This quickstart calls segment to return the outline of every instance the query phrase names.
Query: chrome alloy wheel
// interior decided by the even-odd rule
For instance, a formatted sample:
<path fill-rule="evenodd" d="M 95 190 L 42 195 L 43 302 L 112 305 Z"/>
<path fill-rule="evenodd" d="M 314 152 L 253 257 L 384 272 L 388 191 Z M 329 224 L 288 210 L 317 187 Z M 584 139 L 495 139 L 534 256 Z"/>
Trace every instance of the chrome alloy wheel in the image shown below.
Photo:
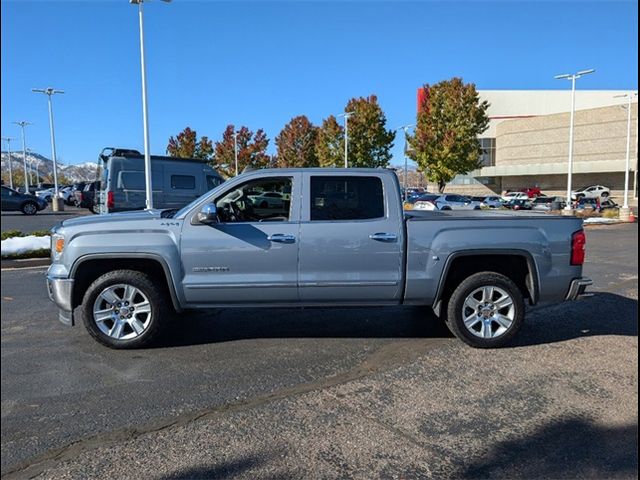
<path fill-rule="evenodd" d="M 511 326 L 515 318 L 516 311 L 514 302 L 510 295 L 503 289 L 493 286 L 486 286 L 475 289 L 465 300 L 462 309 L 462 316 L 465 327 L 474 335 L 486 339 L 491 339 L 499 337 L 505 333 Z"/>
<path fill-rule="evenodd" d="M 137 337 L 143 333 L 150 324 L 152 317 L 151 305 L 147 297 L 138 288 L 125 284 L 117 284 L 105 288 L 96 298 L 93 308 L 93 319 L 98 328 L 106 335 L 117 340 L 129 340 Z"/>

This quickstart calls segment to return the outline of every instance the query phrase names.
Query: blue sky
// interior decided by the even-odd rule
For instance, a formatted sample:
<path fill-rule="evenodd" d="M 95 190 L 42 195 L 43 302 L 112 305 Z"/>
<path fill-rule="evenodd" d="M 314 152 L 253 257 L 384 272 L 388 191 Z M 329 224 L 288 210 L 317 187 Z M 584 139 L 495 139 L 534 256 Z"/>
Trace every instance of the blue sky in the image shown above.
<path fill-rule="evenodd" d="M 414 121 L 417 87 L 458 75 L 484 89 L 548 89 L 569 87 L 553 79 L 554 74 L 596 67 L 597 73 L 581 80 L 581 89 L 638 89 L 638 2 L 589 1 L 541 2 L 397 2 L 227 2 L 175 0 L 169 5 L 156 0 L 145 4 L 151 153 L 163 154 L 169 137 L 187 126 L 217 140 L 228 123 L 265 129 L 271 141 L 269 151 L 275 153 L 274 137 L 291 117 L 305 113 L 316 125 L 327 115 L 341 112 L 349 97 L 377 94 L 391 128 Z M 118 146 L 142 149 L 142 129 L 137 9 L 126 0 L 73 2 L 1 1 L 1 135 L 20 138 L 20 131 L 10 122 L 24 119 L 35 123 L 26 130 L 28 147 L 50 157 L 46 98 L 30 92 L 30 88 L 51 86 L 67 91 L 54 99 L 58 156 L 65 164 L 93 161 L 103 146 Z M 394 163 L 401 163 L 401 135 L 394 149 Z"/>

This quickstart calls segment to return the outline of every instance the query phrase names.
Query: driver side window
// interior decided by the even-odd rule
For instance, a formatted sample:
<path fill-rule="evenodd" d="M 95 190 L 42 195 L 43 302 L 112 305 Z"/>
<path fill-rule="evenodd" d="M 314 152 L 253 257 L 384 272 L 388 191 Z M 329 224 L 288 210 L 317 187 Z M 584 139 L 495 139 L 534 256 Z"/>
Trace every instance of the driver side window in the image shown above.
<path fill-rule="evenodd" d="M 222 223 L 251 222 L 287 222 L 290 217 L 292 182 L 292 177 L 276 177 L 274 178 L 264 178 L 247 182 L 238 187 L 226 192 L 215 201 L 219 219 Z"/>

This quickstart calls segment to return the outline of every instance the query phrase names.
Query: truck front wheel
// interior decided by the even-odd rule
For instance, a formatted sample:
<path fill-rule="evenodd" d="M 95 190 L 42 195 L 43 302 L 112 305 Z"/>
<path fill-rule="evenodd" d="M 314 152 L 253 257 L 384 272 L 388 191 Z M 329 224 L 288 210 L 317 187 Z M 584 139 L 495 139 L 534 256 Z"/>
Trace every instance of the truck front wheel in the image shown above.
<path fill-rule="evenodd" d="M 148 276 L 142 272 L 130 270 L 115 270 L 102 275 L 90 285 L 84 296 L 82 307 L 82 313 L 84 324 L 88 332 L 99 342 L 111 348 L 121 349 L 146 347 L 156 341 L 167 322 L 171 307 L 166 303 L 164 291 Z"/>
<path fill-rule="evenodd" d="M 523 324 L 525 309 L 523 296 L 517 285 L 506 276 L 493 272 L 481 272 L 472 275 L 466 279 L 455 289 L 448 302 L 447 317 L 447 325 L 455 336 L 472 347 L 481 348 L 493 348 L 500 347 L 508 343 L 517 333 Z"/>

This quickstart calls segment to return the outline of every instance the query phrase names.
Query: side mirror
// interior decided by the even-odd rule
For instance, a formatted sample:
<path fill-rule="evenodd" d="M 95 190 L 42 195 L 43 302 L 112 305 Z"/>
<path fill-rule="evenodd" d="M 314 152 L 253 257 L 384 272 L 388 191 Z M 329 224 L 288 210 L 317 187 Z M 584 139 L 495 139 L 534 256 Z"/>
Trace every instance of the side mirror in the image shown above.
<path fill-rule="evenodd" d="M 208 203 L 203 206 L 200 211 L 197 215 L 197 219 L 199 223 L 206 224 L 213 224 L 218 222 L 217 209 L 216 205 L 213 203 Z"/>

